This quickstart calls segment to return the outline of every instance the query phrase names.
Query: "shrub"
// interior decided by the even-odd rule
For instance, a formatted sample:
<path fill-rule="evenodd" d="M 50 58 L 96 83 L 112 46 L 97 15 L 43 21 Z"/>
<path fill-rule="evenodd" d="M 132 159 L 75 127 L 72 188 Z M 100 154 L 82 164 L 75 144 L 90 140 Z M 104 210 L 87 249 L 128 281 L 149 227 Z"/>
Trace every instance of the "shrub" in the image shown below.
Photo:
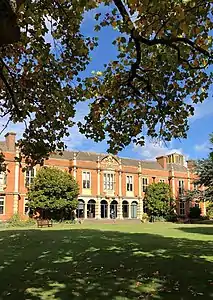
<path fill-rule="evenodd" d="M 178 217 L 177 214 L 173 213 L 166 215 L 165 218 L 167 222 L 177 222 L 178 221 Z"/>
<path fill-rule="evenodd" d="M 7 222 L 9 226 L 14 227 L 25 227 L 25 226 L 27 227 L 32 226 L 36 224 L 36 220 L 30 218 L 26 220 L 22 219 L 20 215 L 17 213 L 18 214 L 14 214 Z"/>
<path fill-rule="evenodd" d="M 190 210 L 189 217 L 193 219 L 197 219 L 200 218 L 201 213 L 201 209 L 199 207 L 195 206 L 196 207 L 191 207 Z"/>
<path fill-rule="evenodd" d="M 18 213 L 13 215 L 12 216 L 8 221 L 8 224 L 13 227 L 19 227 L 23 226 L 23 221 Z"/>
<path fill-rule="evenodd" d="M 145 213 L 143 213 L 141 220 L 142 223 L 144 223 L 148 222 L 149 218 L 149 216 Z"/>
<path fill-rule="evenodd" d="M 212 205 L 208 207 L 207 208 L 207 216 L 209 219 L 213 219 L 213 205 Z"/>
<path fill-rule="evenodd" d="M 162 216 L 154 216 L 154 221 L 157 222 L 164 222 L 167 220 Z"/>

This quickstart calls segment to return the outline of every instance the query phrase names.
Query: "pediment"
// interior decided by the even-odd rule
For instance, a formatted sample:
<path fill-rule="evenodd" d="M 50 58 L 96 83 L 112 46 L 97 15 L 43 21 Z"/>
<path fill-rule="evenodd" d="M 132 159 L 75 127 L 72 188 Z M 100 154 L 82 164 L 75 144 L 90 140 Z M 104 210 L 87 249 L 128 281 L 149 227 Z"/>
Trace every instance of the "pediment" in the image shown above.
<path fill-rule="evenodd" d="M 107 155 L 109 156 L 104 157 L 101 162 L 101 165 L 105 168 L 112 169 L 116 169 L 114 168 L 118 167 L 119 163 L 116 158 L 115 158 L 111 155 Z"/>

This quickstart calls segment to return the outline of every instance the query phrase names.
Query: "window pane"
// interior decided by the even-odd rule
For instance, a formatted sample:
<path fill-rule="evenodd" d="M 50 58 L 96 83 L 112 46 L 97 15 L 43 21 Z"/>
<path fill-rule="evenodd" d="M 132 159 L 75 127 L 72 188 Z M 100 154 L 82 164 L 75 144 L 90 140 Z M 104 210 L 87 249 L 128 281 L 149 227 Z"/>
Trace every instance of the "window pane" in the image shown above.
<path fill-rule="evenodd" d="M 3 214 L 4 212 L 4 207 L 2 206 L 0 206 L 0 214 Z"/>

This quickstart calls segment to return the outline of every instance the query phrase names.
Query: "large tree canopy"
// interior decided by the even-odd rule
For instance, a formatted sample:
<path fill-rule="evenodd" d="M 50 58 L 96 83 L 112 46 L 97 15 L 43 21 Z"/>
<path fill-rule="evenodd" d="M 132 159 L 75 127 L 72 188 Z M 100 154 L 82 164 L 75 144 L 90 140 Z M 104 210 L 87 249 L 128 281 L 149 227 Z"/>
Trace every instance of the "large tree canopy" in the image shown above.
<path fill-rule="evenodd" d="M 161 216 L 165 216 L 170 212 L 172 211 L 173 207 L 173 200 L 172 200 L 170 187 L 168 184 L 164 183 L 154 183 L 150 185 L 147 188 L 144 199 L 144 204 L 146 208 L 148 215 Z"/>
<path fill-rule="evenodd" d="M 78 200 L 79 188 L 77 183 L 73 177 L 68 173 L 56 168 L 45 167 L 40 169 L 37 173 L 35 178 L 29 189 L 28 195 L 29 203 L 29 207 L 33 209 L 56 210 L 71 210 L 77 208 Z"/>
<path fill-rule="evenodd" d="M 108 135 L 109 151 L 115 153 L 127 145 L 132 141 L 144 145 L 144 133 L 152 137 L 160 137 L 167 141 L 176 138 L 186 137 L 188 126 L 187 118 L 194 113 L 194 104 L 205 101 L 213 77 L 208 68 L 212 63 L 212 0 L 206 0 L 92 0 L 88 1 L 80 0 L 36 0 L 32 1 L 16 0 L 5 0 L 0 2 L 8 13 L 1 18 L 0 51 L 0 60 L 1 116 L 9 115 L 9 120 L 26 122 L 26 128 L 23 138 L 19 144 L 24 154 L 38 161 L 52 151 L 64 149 L 62 139 L 68 132 L 68 128 L 73 125 L 73 118 L 75 114 L 75 104 L 91 98 L 90 111 L 83 124 L 78 123 L 81 132 L 97 141 L 103 140 Z M 105 4 L 109 8 L 95 15 L 97 31 L 106 26 L 110 26 L 118 31 L 118 36 L 110 47 L 117 47 L 118 53 L 116 60 L 108 62 L 103 69 L 88 78 L 82 78 L 81 73 L 90 62 L 90 53 L 98 44 L 98 40 L 94 37 L 82 35 L 80 27 L 85 12 L 100 6 Z M 53 45 L 46 40 L 47 33 L 52 35 Z"/>
<path fill-rule="evenodd" d="M 197 174 L 198 178 L 194 181 L 197 185 L 198 189 L 190 191 L 187 191 L 186 196 L 186 200 L 191 201 L 191 200 L 204 201 L 209 201 L 213 202 L 213 149 L 211 145 L 210 149 L 210 153 L 206 159 L 202 159 L 195 162 L 194 169 L 193 171 Z M 210 137 L 210 144 L 213 145 L 213 134 L 211 134 Z M 204 190 L 200 188 L 204 186 Z"/>

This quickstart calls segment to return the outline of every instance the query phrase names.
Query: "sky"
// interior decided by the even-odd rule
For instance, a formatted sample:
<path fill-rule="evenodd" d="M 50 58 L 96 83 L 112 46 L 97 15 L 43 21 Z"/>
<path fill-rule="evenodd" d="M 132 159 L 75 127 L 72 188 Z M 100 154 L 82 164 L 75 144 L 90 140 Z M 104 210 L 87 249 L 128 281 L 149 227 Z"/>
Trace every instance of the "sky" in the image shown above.
<path fill-rule="evenodd" d="M 161 142 L 157 143 L 147 137 L 145 146 L 138 146 L 131 144 L 118 154 L 119 156 L 140 159 L 151 160 L 156 158 L 157 156 L 164 155 L 174 152 L 182 153 L 188 159 L 198 159 L 207 157 L 209 150 L 209 134 L 213 132 L 213 102 L 212 98 L 213 94 L 213 86 L 209 92 L 209 97 L 201 104 L 196 105 L 194 116 L 189 119 L 189 123 L 190 127 L 187 139 L 177 140 L 173 140 L 169 143 L 165 144 Z M 104 28 L 98 33 L 93 31 L 94 24 L 94 16 L 97 12 L 97 10 L 86 13 L 81 28 L 83 34 L 97 36 L 99 37 L 99 46 L 93 51 L 91 56 L 92 62 L 88 67 L 84 75 L 90 75 L 92 71 L 101 71 L 103 68 L 103 64 L 116 57 L 116 49 L 111 43 L 116 37 L 118 33 L 111 28 Z M 108 147 L 106 141 L 96 143 L 79 133 L 78 128 L 75 126 L 70 129 L 70 136 L 64 139 L 65 143 L 70 150 L 100 152 L 106 152 Z M 0 136 L 0 140 L 3 140 L 6 133 L 12 131 L 17 133 L 17 138 L 20 138 L 25 128 L 24 124 L 11 124 L 11 122 Z M 88 107 L 87 103 L 79 103 L 76 108 L 77 112 L 75 117 L 76 121 L 82 120 L 88 111 Z M 0 132 L 5 125 L 6 121 L 5 119 L 0 119 Z M 101 13 L 106 8 L 101 7 Z"/>

